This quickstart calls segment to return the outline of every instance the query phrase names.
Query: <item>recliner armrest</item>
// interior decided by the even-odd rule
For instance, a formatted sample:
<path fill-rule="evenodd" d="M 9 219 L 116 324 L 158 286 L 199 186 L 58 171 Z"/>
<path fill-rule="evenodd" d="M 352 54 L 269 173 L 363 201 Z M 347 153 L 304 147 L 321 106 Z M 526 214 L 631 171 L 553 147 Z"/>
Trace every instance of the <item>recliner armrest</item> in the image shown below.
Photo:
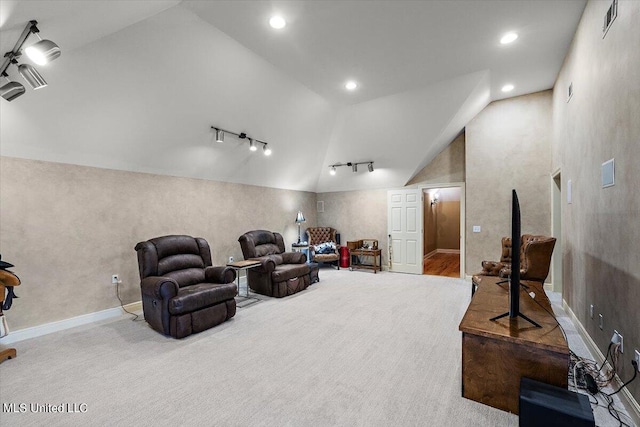
<path fill-rule="evenodd" d="M 251 258 L 251 260 L 259 261 L 261 264 L 260 266 L 253 269 L 262 273 L 269 273 L 274 271 L 277 265 L 283 263 L 281 262 L 282 258 L 280 256 L 268 255 L 263 256 L 255 258 Z"/>
<path fill-rule="evenodd" d="M 307 255 L 303 252 L 285 252 L 279 255 L 283 256 L 282 257 L 283 263 L 288 264 L 302 264 L 306 263 L 307 259 Z"/>
<path fill-rule="evenodd" d="M 143 279 L 140 284 L 142 294 L 156 298 L 168 300 L 174 297 L 178 294 L 179 286 L 177 282 L 171 278 L 158 276 L 150 276 Z"/>
<path fill-rule="evenodd" d="M 222 266 L 211 266 L 205 268 L 205 280 L 210 283 L 224 284 L 233 282 L 236 278 L 236 273 L 234 269 L 230 267 Z"/>

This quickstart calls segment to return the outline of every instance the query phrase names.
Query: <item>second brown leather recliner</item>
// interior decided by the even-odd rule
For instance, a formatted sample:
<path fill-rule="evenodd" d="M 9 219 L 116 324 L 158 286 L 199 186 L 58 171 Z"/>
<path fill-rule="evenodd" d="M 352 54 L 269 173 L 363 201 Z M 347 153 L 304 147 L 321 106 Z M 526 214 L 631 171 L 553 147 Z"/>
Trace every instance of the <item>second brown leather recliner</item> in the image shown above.
<path fill-rule="evenodd" d="M 284 297 L 306 289 L 310 283 L 310 266 L 306 263 L 307 257 L 303 252 L 286 252 L 283 238 L 280 233 L 263 230 L 254 230 L 244 234 L 238 239 L 245 260 L 254 259 L 260 261 L 261 266 L 247 270 L 248 284 L 253 291 L 265 295 L 275 297 Z"/>

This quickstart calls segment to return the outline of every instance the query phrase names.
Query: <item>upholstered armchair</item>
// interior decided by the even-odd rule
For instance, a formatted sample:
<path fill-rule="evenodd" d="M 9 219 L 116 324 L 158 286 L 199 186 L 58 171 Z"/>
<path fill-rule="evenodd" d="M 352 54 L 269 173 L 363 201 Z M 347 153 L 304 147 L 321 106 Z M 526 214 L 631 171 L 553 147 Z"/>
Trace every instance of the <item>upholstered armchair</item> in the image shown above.
<path fill-rule="evenodd" d="M 181 235 L 169 235 L 138 243 L 135 247 L 138 259 L 144 317 L 151 327 L 161 333 L 177 338 L 182 338 L 215 326 L 233 317 L 236 312 L 236 303 L 234 298 L 237 292 L 237 287 L 234 282 L 236 275 L 232 268 L 212 266 L 210 247 L 205 239 Z"/>
<path fill-rule="evenodd" d="M 520 279 L 525 280 L 536 281 L 543 284 L 547 277 L 550 269 L 551 259 L 556 240 L 552 237 L 524 234 L 521 239 L 520 256 Z M 482 261 L 483 270 L 477 275 L 493 276 L 497 276 L 505 278 L 509 277 L 511 270 L 512 249 L 511 238 L 507 237 L 502 237 L 502 252 L 500 261 Z"/>
<path fill-rule="evenodd" d="M 260 266 L 247 270 L 247 276 L 248 284 L 253 291 L 265 295 L 275 297 L 284 297 L 306 289 L 310 283 L 310 266 L 306 263 L 307 257 L 303 252 L 286 252 L 283 238 L 281 234 L 264 230 L 254 230 L 244 234 L 238 239 L 245 260 L 252 259 L 260 261 Z"/>
<path fill-rule="evenodd" d="M 309 244 L 311 260 L 318 263 L 329 263 L 336 266 L 338 270 L 340 257 L 339 252 L 339 246 L 337 242 L 337 232 L 334 228 L 328 227 L 311 227 L 306 230 Z"/>

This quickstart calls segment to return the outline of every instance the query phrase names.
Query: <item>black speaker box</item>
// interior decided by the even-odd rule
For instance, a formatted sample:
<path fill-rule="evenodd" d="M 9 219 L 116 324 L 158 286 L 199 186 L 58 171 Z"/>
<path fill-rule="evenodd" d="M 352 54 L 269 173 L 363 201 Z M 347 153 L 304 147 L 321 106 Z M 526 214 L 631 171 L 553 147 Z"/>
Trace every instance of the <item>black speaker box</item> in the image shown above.
<path fill-rule="evenodd" d="M 596 427 L 588 396 L 523 377 L 520 384 L 519 411 L 519 427 L 565 427 L 569 426 L 576 427 Z"/>

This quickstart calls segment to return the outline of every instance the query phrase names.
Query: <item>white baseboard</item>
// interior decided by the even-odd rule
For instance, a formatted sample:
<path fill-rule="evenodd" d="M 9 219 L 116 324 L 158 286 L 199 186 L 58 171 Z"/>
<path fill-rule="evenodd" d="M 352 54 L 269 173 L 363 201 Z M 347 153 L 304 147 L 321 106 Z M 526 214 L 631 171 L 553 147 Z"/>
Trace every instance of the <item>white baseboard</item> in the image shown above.
<path fill-rule="evenodd" d="M 429 258 L 433 256 L 437 253 L 437 251 L 439 250 L 435 249 L 433 250 L 424 256 L 425 260 L 427 258 Z"/>
<path fill-rule="evenodd" d="M 76 327 L 107 319 L 128 315 L 121 307 L 115 307 L 113 308 L 86 314 L 63 320 L 18 330 L 12 331 L 6 336 L 0 339 L 0 343 L 4 345 L 21 341 Z M 139 301 L 124 306 L 124 308 L 130 312 L 142 311 L 142 303 Z"/>
<path fill-rule="evenodd" d="M 439 253 L 457 254 L 460 254 L 460 250 L 458 249 L 436 249 L 436 252 Z"/>
<path fill-rule="evenodd" d="M 585 343 L 590 352 L 594 355 L 598 364 L 604 363 L 605 357 L 593 340 L 564 299 L 563 300 L 563 309 L 569 316 L 577 331 Z M 633 419 L 636 425 L 640 425 L 640 405 L 631 394 L 627 388 L 623 388 L 619 395 L 630 415 Z M 623 383 L 623 382 L 616 374 L 615 379 L 619 388 Z"/>
<path fill-rule="evenodd" d="M 460 254 L 460 250 L 458 249 L 435 249 L 424 256 L 423 258 L 429 258 L 439 253 L 456 254 Z"/>

